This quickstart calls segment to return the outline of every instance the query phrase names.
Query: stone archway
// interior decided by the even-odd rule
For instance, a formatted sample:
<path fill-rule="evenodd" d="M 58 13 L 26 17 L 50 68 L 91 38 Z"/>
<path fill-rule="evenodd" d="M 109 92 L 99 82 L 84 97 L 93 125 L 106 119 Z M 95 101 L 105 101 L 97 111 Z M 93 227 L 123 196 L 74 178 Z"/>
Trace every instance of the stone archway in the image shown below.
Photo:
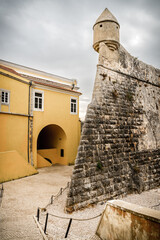
<path fill-rule="evenodd" d="M 45 126 L 40 132 L 37 139 L 37 151 L 38 155 L 39 155 L 52 164 L 59 164 L 66 165 L 66 154 L 67 156 L 66 149 L 66 135 L 63 129 L 59 126 L 54 124 L 50 124 L 50 125 Z"/>

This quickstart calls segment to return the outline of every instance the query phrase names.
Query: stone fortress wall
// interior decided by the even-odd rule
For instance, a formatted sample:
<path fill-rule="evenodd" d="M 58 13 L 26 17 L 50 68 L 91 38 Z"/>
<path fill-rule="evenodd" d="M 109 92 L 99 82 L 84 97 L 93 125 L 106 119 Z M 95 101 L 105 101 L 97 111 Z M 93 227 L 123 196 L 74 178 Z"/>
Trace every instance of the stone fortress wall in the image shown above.
<path fill-rule="evenodd" d="M 99 54 L 99 58 L 92 100 L 88 107 L 86 116 L 82 131 L 82 134 L 67 200 L 66 209 L 70 211 L 76 210 L 98 202 L 119 197 L 134 192 L 140 192 L 160 186 L 160 70 L 144 63 L 129 54 L 119 43 L 119 24 L 114 16 L 106 8 L 94 25 L 94 42 L 93 47 Z"/>

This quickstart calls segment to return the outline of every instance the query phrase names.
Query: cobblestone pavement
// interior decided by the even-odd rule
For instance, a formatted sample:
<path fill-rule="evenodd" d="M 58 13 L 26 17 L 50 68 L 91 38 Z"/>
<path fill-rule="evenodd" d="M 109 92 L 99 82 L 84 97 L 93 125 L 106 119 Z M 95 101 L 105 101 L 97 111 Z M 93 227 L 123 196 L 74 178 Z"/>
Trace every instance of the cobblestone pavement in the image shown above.
<path fill-rule="evenodd" d="M 67 239 L 70 240 L 99 240 L 98 236 L 95 235 L 96 230 L 101 217 L 100 215 L 102 214 L 104 209 L 105 209 L 105 204 L 103 204 L 99 203 L 93 206 L 89 206 L 86 208 L 82 210 L 76 211 L 72 213 L 67 213 L 64 211 L 67 197 L 68 188 L 67 187 L 58 197 L 54 199 L 53 204 L 48 205 L 46 209 L 47 211 L 42 210 L 40 211 L 40 215 L 39 222 L 43 230 L 44 228 L 46 217 L 46 213 L 48 213 L 47 235 L 49 240 L 63 240 L 65 236 L 69 222 L 69 218 L 70 220 L 72 217 L 72 222 L 68 235 Z M 81 219 L 80 221 L 77 219 Z M 57 216 L 59 217 L 54 217 Z"/>
<path fill-rule="evenodd" d="M 51 195 L 56 195 L 59 191 L 61 187 L 66 187 L 68 181 L 70 181 L 70 177 L 72 172 L 73 166 L 54 166 L 47 168 L 39 169 L 39 174 L 32 176 L 13 181 L 8 182 L 3 184 L 4 188 L 4 192 L 2 202 L 0 209 L 0 240 L 21 240 L 19 239 L 28 240 L 39 240 L 43 239 L 41 234 L 33 218 L 33 215 L 36 215 L 37 207 L 44 208 L 49 202 Z M 160 193 L 160 189 L 150 190 L 139 195 L 139 194 L 130 195 L 122 200 L 134 203 L 139 203 L 139 205 L 150 207 L 154 209 L 159 210 Z M 60 198 L 58 198 L 57 203 L 49 207 L 54 208 L 54 213 L 58 214 L 63 213 L 64 207 L 62 203 L 64 201 L 63 196 Z M 95 235 L 94 234 L 95 230 L 90 234 L 95 236 L 86 239 L 90 240 L 99 240 L 98 236 Z M 86 219 L 88 215 L 86 213 L 87 209 L 83 211 Z M 97 215 L 99 212 L 97 214 L 94 208 L 94 215 Z M 89 222 L 87 222 L 87 229 L 89 225 Z M 82 211 L 80 211 L 80 215 L 82 215 Z M 49 224 L 47 228 L 49 231 Z M 55 234 L 54 235 L 54 239 L 56 239 Z M 58 201 L 60 203 L 58 206 Z M 56 224 L 58 221 L 56 219 Z"/>
<path fill-rule="evenodd" d="M 33 215 L 36 215 L 37 207 L 44 207 L 48 202 L 52 194 L 57 194 L 57 193 L 61 187 L 65 187 L 70 178 L 72 172 L 73 166 L 51 166 L 53 167 L 39 169 L 39 174 L 32 176 L 4 183 L 4 193 L 2 203 L 0 209 L 0 240 L 17 240 L 21 239 L 26 240 L 39 240 L 43 239 L 37 226 L 33 218 Z"/>

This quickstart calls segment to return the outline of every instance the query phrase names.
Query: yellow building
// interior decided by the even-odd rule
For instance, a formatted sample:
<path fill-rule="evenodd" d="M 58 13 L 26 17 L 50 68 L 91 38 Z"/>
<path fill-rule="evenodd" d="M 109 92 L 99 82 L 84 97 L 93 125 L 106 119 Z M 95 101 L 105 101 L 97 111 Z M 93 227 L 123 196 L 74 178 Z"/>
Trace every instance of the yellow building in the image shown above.
<path fill-rule="evenodd" d="M 22 166 L 21 168 L 22 158 L 29 167 L 34 166 L 35 168 L 47 166 L 58 163 L 59 164 L 65 165 L 74 163 L 80 138 L 79 104 L 79 97 L 81 94 L 78 89 L 76 80 L 68 79 L 48 73 L 9 62 L 0 59 L 0 142 L 0 181 L 3 181 L 20 177 L 21 174 L 19 170 L 26 167 Z M 8 173 L 11 165 L 10 173 L 8 177 L 1 176 Z M 13 176 L 15 171 L 19 171 L 17 177 Z"/>

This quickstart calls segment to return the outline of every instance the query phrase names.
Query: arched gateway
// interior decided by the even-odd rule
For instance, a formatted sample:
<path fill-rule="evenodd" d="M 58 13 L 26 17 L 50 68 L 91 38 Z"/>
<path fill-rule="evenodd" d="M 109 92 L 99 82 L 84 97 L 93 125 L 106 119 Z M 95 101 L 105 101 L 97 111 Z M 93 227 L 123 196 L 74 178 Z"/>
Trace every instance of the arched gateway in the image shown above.
<path fill-rule="evenodd" d="M 0 168 L 3 172 L 0 177 L 0 181 L 4 179 L 10 180 L 18 178 L 21 176 L 27 176 L 37 172 L 34 168 L 29 172 L 28 164 L 36 168 L 49 166 L 57 163 L 65 165 L 74 164 L 80 139 L 81 124 L 79 120 L 79 97 L 81 94 L 78 90 L 79 88 L 76 80 L 63 77 L 42 71 L 2 60 L 0 60 L 0 131 L 1 135 L 0 142 L 0 152 L 1 164 Z M 6 172 L 8 172 L 8 168 L 11 168 L 10 173 L 6 179 Z M 16 167 L 19 171 L 15 175 L 15 169 Z M 13 159 L 16 159 L 12 165 Z M 9 162 L 6 161 L 7 158 Z"/>
<path fill-rule="evenodd" d="M 54 124 L 50 124 L 50 125 L 45 126 L 40 132 L 37 139 L 37 151 L 38 155 L 39 155 L 52 164 L 66 164 L 66 158 L 67 154 L 66 149 L 66 135 L 63 129 L 59 126 Z M 38 166 L 40 163 L 41 160 L 42 162 L 42 158 L 39 157 L 38 160 Z"/>

